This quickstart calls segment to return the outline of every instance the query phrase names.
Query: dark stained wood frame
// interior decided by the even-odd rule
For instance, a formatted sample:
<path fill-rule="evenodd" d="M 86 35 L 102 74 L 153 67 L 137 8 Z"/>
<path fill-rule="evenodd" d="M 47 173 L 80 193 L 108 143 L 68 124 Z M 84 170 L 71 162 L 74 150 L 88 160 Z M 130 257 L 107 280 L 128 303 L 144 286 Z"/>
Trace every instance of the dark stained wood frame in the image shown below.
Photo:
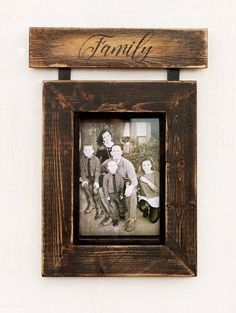
<path fill-rule="evenodd" d="M 64 81 L 45 81 L 43 89 L 43 117 L 44 121 L 43 150 L 43 263 L 42 276 L 196 276 L 197 271 L 196 200 L 196 81 L 150 81 L 146 82 Z M 98 245 L 94 244 L 86 245 L 76 245 L 73 240 L 74 192 L 74 112 L 149 112 L 165 114 L 166 123 L 165 128 L 165 235 L 164 244 L 158 245 L 113 245 Z"/>

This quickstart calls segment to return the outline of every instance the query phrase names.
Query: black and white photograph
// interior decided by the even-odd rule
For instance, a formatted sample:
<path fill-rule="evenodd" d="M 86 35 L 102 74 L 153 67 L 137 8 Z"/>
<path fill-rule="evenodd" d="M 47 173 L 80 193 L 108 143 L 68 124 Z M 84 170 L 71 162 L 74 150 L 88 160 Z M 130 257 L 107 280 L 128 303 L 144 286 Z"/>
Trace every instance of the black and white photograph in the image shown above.
<path fill-rule="evenodd" d="M 100 117 L 98 118 L 86 118 L 80 119 L 79 126 L 79 193 L 79 230 L 80 236 L 160 236 L 160 127 L 159 118 L 137 118 L 105 119 Z"/>

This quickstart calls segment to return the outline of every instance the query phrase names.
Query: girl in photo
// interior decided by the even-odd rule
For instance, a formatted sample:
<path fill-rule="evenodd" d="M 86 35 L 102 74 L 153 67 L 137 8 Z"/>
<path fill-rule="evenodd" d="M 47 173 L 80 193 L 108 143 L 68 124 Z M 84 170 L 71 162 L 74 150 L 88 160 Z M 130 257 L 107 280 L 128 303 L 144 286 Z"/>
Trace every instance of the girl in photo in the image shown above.
<path fill-rule="evenodd" d="M 150 158 L 146 158 L 141 161 L 141 175 L 139 178 L 139 187 L 140 191 L 138 197 L 138 207 L 143 213 L 143 217 L 148 218 L 151 223 L 156 223 L 160 217 L 159 200 L 160 191 L 159 172 L 153 169 L 153 163 Z"/>

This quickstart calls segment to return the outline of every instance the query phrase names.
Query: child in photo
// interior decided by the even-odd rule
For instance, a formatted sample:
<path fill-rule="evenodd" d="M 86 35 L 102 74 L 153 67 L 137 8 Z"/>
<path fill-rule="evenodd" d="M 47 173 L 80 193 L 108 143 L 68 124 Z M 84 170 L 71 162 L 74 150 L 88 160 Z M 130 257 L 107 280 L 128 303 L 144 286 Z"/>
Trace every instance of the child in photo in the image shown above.
<path fill-rule="evenodd" d="M 80 158 L 80 180 L 82 184 L 82 189 L 84 190 L 88 203 L 88 205 L 86 209 L 85 208 L 85 213 L 91 213 L 93 209 L 96 209 L 96 214 L 95 218 L 97 218 L 101 213 L 100 211 L 101 209 L 99 205 L 99 199 L 98 192 L 99 186 L 100 166 L 100 162 L 98 158 L 94 155 L 94 151 L 93 146 L 88 144 L 83 147 L 83 152 Z"/>
<path fill-rule="evenodd" d="M 153 169 L 153 163 L 150 158 L 142 159 L 141 166 L 141 170 L 142 174 L 139 178 L 139 186 L 140 192 L 138 198 L 139 201 L 138 204 L 139 209 L 143 212 L 143 217 L 148 217 L 151 223 L 156 223 L 158 220 L 160 215 L 159 202 L 159 197 L 160 193 L 159 186 L 160 186 L 159 179 L 159 172 Z"/>
<path fill-rule="evenodd" d="M 112 223 L 113 223 L 113 226 L 117 226 L 118 224 L 119 217 L 121 212 L 123 213 L 124 209 L 122 202 L 124 190 L 124 181 L 121 175 L 117 172 L 118 166 L 115 160 L 109 160 L 107 164 L 108 173 L 104 175 L 103 182 L 103 192 L 106 199 L 108 203 L 109 211 L 109 218 L 102 222 L 102 225 L 106 226 Z"/>

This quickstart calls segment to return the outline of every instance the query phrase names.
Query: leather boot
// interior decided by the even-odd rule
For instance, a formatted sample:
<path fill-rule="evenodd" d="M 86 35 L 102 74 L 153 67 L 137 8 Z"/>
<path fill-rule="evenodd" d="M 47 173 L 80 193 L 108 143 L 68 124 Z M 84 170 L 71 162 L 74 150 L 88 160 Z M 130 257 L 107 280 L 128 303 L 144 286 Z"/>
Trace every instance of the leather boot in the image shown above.
<path fill-rule="evenodd" d="M 156 223 L 158 220 L 160 216 L 160 210 L 161 209 L 157 208 L 150 207 L 150 211 L 149 218 L 151 223 Z"/>
<path fill-rule="evenodd" d="M 130 232 L 134 230 L 135 228 L 135 220 L 129 220 L 126 224 L 126 228 L 124 229 L 128 232 Z"/>
<path fill-rule="evenodd" d="M 85 213 L 91 213 L 94 208 L 95 210 L 95 203 L 94 202 L 90 202 L 88 206 L 85 211 Z"/>
<path fill-rule="evenodd" d="M 103 227 L 104 226 L 107 226 L 111 224 L 112 223 L 112 219 L 110 217 L 101 223 Z"/>

